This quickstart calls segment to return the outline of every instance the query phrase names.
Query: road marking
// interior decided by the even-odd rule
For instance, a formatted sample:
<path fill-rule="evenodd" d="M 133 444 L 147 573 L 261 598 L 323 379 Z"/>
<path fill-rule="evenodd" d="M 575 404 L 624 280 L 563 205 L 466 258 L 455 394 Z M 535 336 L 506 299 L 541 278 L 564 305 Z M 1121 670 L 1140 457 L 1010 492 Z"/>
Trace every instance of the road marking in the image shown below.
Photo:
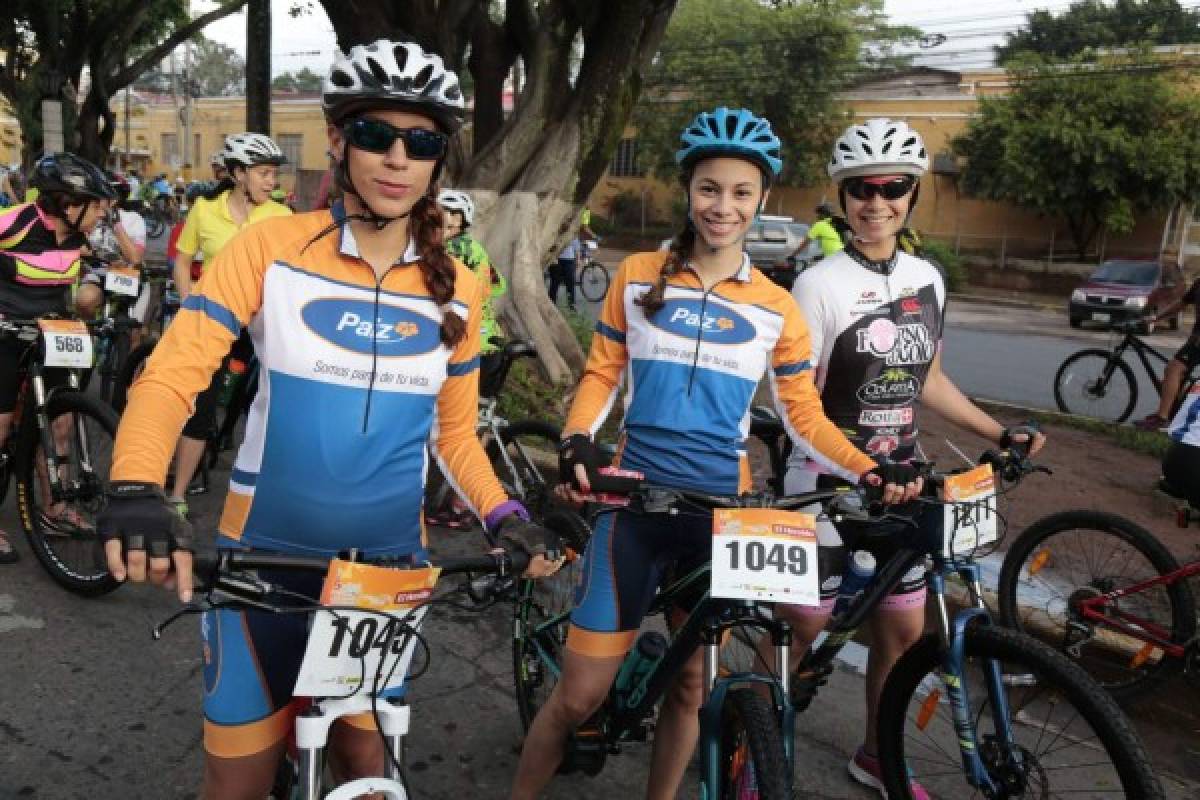
<path fill-rule="evenodd" d="M 12 612 L 17 602 L 14 596 L 0 593 L 0 633 L 5 633 L 20 629 L 44 629 L 44 620 L 15 614 Z"/>

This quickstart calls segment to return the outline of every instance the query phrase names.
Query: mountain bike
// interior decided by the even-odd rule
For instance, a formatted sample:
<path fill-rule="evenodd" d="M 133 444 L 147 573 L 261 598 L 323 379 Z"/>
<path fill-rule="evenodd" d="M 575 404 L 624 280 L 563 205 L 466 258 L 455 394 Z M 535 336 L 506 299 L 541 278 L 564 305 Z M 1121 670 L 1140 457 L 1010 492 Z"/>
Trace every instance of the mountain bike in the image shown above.
<path fill-rule="evenodd" d="M 158 339 L 180 308 L 180 300 L 168 268 L 143 266 L 142 278 L 152 288 L 143 326 L 149 334 L 138 346 L 132 348 L 122 361 L 115 381 L 112 396 L 112 404 L 119 414 L 124 411 L 130 387 L 144 368 L 145 362 L 156 346 Z"/>
<path fill-rule="evenodd" d="M 85 323 L 74 320 L 52 319 L 32 320 L 4 319 L 0 321 L 0 337 L 12 338 L 26 346 L 12 428 L 0 456 L 0 502 L 7 492 L 10 476 L 15 480 L 22 527 L 38 561 L 54 581 L 67 590 L 89 597 L 108 593 L 120 585 L 107 570 L 93 520 L 103 506 L 118 418 L 109 405 L 80 391 L 79 371 L 92 366 L 92 337 Z M 47 368 L 65 371 L 65 384 L 54 389 L 47 386 Z"/>
<path fill-rule="evenodd" d="M 484 357 L 481 368 L 479 410 L 476 429 L 496 475 L 510 497 L 520 500 L 536 519 L 540 519 L 553 504 L 552 489 L 557 480 L 557 451 L 562 429 L 549 423 L 533 419 L 510 422 L 497 413 L 498 398 L 511 368 L 519 359 L 537 357 L 533 344 L 522 339 L 503 343 L 498 353 Z M 430 521 L 452 522 L 452 527 L 461 527 L 461 518 L 470 517 L 469 513 L 452 511 L 457 499 L 455 488 L 438 471 L 431 468 L 426 488 L 425 512 Z"/>
<path fill-rule="evenodd" d="M 1184 672 L 1193 682 L 1200 678 L 1200 644 L 1197 640 L 1197 606 L 1187 579 L 1200 574 L 1200 557 L 1182 565 L 1148 530 L 1118 515 L 1086 510 L 1055 513 L 1032 524 L 1013 542 L 1004 559 L 997 588 L 1001 621 L 1015 629 L 1031 634 L 1078 663 L 1119 700 L 1130 700 L 1154 689 L 1171 676 Z M 1200 514 L 1184 505 L 1178 518 L 1181 527 L 1200 520 Z"/>
<path fill-rule="evenodd" d="M 140 290 L 141 274 L 138 267 L 127 267 L 120 263 L 110 263 L 101 259 L 88 259 L 98 263 L 105 270 L 104 289 L 104 305 L 99 318 L 99 324 L 93 328 L 95 336 L 95 367 L 83 374 L 82 387 L 86 391 L 93 376 L 99 377 L 100 396 L 107 403 L 115 408 L 114 397 L 121 382 L 122 369 L 131 349 L 131 333 L 143 326 L 130 315 L 130 310 L 136 301 Z"/>
<path fill-rule="evenodd" d="M 925 635 L 898 660 L 886 679 L 878 710 L 879 758 L 888 798 L 912 798 L 911 782 L 919 782 L 933 797 L 975 796 L 989 798 L 1088 796 L 1120 792 L 1127 797 L 1164 797 L 1139 738 L 1112 698 L 1078 666 L 1031 636 L 994 625 L 983 599 L 977 555 L 997 547 L 1002 533 L 995 498 L 1038 469 L 1020 453 L 988 451 L 974 469 L 939 472 L 928 462 L 922 467 L 927 489 L 922 506 L 943 506 L 921 525 L 909 524 L 896 553 L 879 567 L 865 589 L 831 620 L 824 637 L 799 660 L 790 696 L 798 712 L 805 711 L 834 669 L 835 658 L 872 611 L 889 595 L 912 567 L 932 559 L 925 573 L 938 624 L 937 632 Z M 752 638 L 734 633 L 724 660 L 727 669 L 764 661 Z M 969 601 L 955 614 L 947 601 L 947 584 L 952 581 L 965 585 Z M 894 511 L 883 519 L 905 519 Z"/>
<path fill-rule="evenodd" d="M 611 279 L 608 269 L 595 258 L 595 253 L 599 247 L 598 242 L 590 240 L 585 243 L 587 258 L 578 266 L 576 282 L 578 289 L 584 298 L 592 302 L 598 302 L 603 299 L 610 285 Z"/>
<path fill-rule="evenodd" d="M 251 609 L 281 614 L 312 613 L 308 647 L 293 694 L 313 700 L 310 708 L 296 717 L 294 725 L 294 754 L 282 765 L 271 797 L 275 800 L 338 800 L 379 795 L 389 800 L 408 800 L 404 738 L 409 732 L 411 709 L 407 694 L 397 698 L 393 693 L 429 670 L 430 653 L 420 629 L 428 609 L 440 602 L 471 611 L 490 607 L 529 563 L 525 553 L 493 553 L 470 557 L 432 559 L 421 566 L 394 559 L 361 559 L 353 550 L 338 559 L 248 551 L 223 550 L 213 554 L 197 554 L 195 570 L 203 596 L 154 628 L 154 639 L 181 616 L 217 609 Z M 331 726 L 340 717 L 366 713 L 373 715 L 386 755 L 383 776 L 360 778 L 327 791 L 323 758 Z M 319 603 L 286 590 L 265 579 L 261 571 L 326 573 L 326 585 Z M 468 575 L 469 582 L 448 593 L 433 594 L 439 579 L 452 575 Z M 455 600 L 466 593 L 469 603 Z"/>
<path fill-rule="evenodd" d="M 1164 367 L 1171 359 L 1148 344 L 1137 335 L 1139 322 L 1126 322 L 1112 325 L 1112 330 L 1122 335 L 1120 339 L 1110 350 L 1090 348 L 1079 351 L 1066 358 L 1059 367 L 1054 380 L 1054 396 L 1058 408 L 1065 413 L 1087 416 L 1114 423 L 1123 423 L 1132 414 L 1138 399 L 1138 383 L 1133 369 L 1124 357 L 1128 350 L 1134 353 L 1157 392 L 1161 395 L 1162 383 L 1158 368 L 1152 362 Z M 1198 378 L 1195 370 L 1191 370 L 1185 377 L 1170 418 Z"/>

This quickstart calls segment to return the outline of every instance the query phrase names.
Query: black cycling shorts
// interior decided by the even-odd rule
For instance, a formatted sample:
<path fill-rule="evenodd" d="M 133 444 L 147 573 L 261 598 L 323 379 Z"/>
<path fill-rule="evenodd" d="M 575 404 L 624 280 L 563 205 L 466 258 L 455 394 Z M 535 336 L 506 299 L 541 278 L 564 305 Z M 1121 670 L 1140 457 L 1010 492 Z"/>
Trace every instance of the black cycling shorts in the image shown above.
<path fill-rule="evenodd" d="M 1200 447 L 1173 441 L 1164 457 L 1162 465 L 1164 478 L 1172 492 L 1185 499 L 1195 508 L 1200 509 Z"/>
<path fill-rule="evenodd" d="M 1174 359 L 1181 362 L 1190 370 L 1200 363 L 1200 333 L 1193 333 L 1176 353 Z"/>

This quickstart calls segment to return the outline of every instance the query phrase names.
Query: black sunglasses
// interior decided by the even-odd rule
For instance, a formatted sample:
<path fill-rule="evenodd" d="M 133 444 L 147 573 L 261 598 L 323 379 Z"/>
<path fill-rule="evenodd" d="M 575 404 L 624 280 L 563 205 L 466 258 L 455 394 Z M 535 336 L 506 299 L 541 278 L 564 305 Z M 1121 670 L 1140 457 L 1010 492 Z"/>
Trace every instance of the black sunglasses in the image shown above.
<path fill-rule="evenodd" d="M 888 200 L 898 200 L 911 192 L 916 184 L 916 179 L 911 176 L 903 176 L 882 183 L 868 182 L 868 178 L 860 177 L 847 178 L 842 185 L 843 189 L 851 196 L 859 200 L 866 201 L 877 195 L 881 195 Z"/>
<path fill-rule="evenodd" d="M 431 160 L 440 158 L 446 153 L 447 137 L 442 133 L 422 128 L 399 128 L 381 120 L 369 118 L 357 118 L 345 125 L 345 134 L 349 143 L 356 148 L 374 153 L 387 153 L 398 139 L 402 138 L 408 158 L 416 160 Z"/>

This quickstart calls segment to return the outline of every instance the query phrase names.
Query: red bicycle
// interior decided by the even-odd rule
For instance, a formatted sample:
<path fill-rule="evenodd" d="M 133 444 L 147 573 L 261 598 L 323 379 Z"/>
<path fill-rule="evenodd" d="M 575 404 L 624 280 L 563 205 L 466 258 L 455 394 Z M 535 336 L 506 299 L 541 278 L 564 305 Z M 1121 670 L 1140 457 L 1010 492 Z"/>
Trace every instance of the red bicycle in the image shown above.
<path fill-rule="evenodd" d="M 1004 559 L 998 586 L 999 614 L 1005 624 L 1039 638 L 1074 659 L 1117 698 L 1124 701 L 1146 692 L 1181 671 L 1191 680 L 1200 684 L 1200 646 L 1197 639 L 1197 609 L 1188 579 L 1200 573 L 1200 557 L 1183 565 L 1148 531 L 1123 517 L 1106 513 L 1082 510 L 1053 514 L 1034 523 L 1013 542 Z M 1183 507 L 1177 520 L 1182 527 L 1200 521 L 1200 510 Z"/>

